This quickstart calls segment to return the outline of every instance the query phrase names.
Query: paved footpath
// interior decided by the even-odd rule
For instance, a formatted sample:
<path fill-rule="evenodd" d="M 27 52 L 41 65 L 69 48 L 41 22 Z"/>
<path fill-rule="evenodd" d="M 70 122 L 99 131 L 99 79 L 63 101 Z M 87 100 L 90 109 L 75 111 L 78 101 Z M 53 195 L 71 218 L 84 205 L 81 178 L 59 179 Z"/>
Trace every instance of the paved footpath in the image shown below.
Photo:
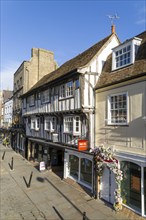
<path fill-rule="evenodd" d="M 11 148 L 5 147 L 0 144 L 0 210 L 0 220 L 67 220 L 83 220 L 83 212 L 86 212 L 87 220 L 122 220 L 133 219 L 137 220 L 137 218 L 131 218 L 126 216 L 125 212 L 115 213 L 109 205 L 100 200 L 95 200 L 88 195 L 84 192 L 80 191 L 59 178 L 57 177 L 49 171 L 41 173 L 36 169 L 33 166 L 30 162 L 24 159 L 21 155 L 14 152 Z M 31 184 L 29 189 L 25 184 L 28 184 L 31 172 L 32 172 L 32 179 Z M 10 169 L 12 158 L 13 156 L 13 170 Z M 5 151 L 4 161 L 1 159 Z"/>

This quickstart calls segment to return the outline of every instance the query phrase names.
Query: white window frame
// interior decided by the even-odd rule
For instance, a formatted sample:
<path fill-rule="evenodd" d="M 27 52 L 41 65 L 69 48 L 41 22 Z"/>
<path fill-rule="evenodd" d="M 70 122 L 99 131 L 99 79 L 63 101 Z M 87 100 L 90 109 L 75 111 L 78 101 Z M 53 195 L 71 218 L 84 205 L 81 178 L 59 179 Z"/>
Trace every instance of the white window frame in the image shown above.
<path fill-rule="evenodd" d="M 36 124 L 35 118 L 31 118 L 31 129 L 34 130 L 35 130 Z"/>
<path fill-rule="evenodd" d="M 45 129 L 46 131 L 55 132 L 57 124 L 56 117 L 52 116 L 48 116 L 50 117 L 46 117 L 45 120 Z M 47 124 L 49 124 L 49 128 L 48 129 Z"/>
<path fill-rule="evenodd" d="M 128 97 L 128 92 L 120 92 L 122 93 L 117 93 L 109 95 L 108 98 L 108 106 L 107 104 L 108 108 L 108 117 L 107 124 L 110 125 L 127 125 L 129 121 L 129 116 L 128 111 L 129 113 Z M 126 107 L 125 109 L 123 108 L 115 108 L 115 112 L 116 110 L 118 111 L 120 109 L 122 110 L 123 109 L 123 111 L 126 110 L 126 114 L 127 118 L 125 122 L 112 122 L 111 106 L 111 98 L 115 96 L 119 96 L 121 95 L 126 95 Z"/>
<path fill-rule="evenodd" d="M 38 117 L 34 118 L 31 118 L 31 129 L 34 130 L 38 131 L 40 128 L 40 118 Z"/>
<path fill-rule="evenodd" d="M 72 97 L 73 95 L 73 81 L 72 80 L 66 83 L 66 97 Z"/>
<path fill-rule="evenodd" d="M 50 102 L 50 90 L 48 89 L 44 91 L 42 91 L 41 96 L 41 102 L 44 103 Z"/>
<path fill-rule="evenodd" d="M 70 116 L 65 116 L 64 119 L 64 133 L 74 134 L 72 135 L 77 136 L 81 135 L 81 123 L 80 116 L 76 115 L 74 116 L 68 115 Z M 72 122 L 72 130 L 68 130 L 68 127 L 67 122 L 68 124 L 70 123 Z M 77 120 L 78 117 L 78 121 Z M 78 125 L 77 124 L 78 122 Z M 78 127 L 78 130 L 77 128 Z"/>
<path fill-rule="evenodd" d="M 73 129 L 74 131 L 74 135 L 80 135 L 81 133 L 81 123 L 80 116 L 74 116 L 74 121 L 73 119 L 74 125 Z M 78 117 L 78 121 L 77 119 Z"/>
<path fill-rule="evenodd" d="M 64 84 L 60 86 L 60 97 L 59 95 L 60 99 L 62 99 L 66 97 L 65 94 L 65 84 Z"/>
<path fill-rule="evenodd" d="M 62 99 L 72 97 L 74 93 L 74 85 L 73 80 L 68 81 L 67 83 L 60 85 L 59 94 L 59 98 Z"/>
<path fill-rule="evenodd" d="M 36 119 L 36 126 L 35 130 L 39 130 L 40 128 L 40 118 L 38 116 Z"/>
<path fill-rule="evenodd" d="M 141 42 L 141 39 L 136 37 L 132 39 L 114 48 L 113 47 L 112 60 L 112 70 L 116 70 L 124 67 L 134 63 L 138 48 L 136 47 L 140 46 Z M 119 63 L 118 67 L 117 64 L 116 59 L 119 59 Z M 130 53 L 130 57 L 127 56 L 128 52 L 131 52 Z M 130 49 L 131 50 L 127 51 L 127 49 L 130 45 Z M 118 55 L 115 54 L 118 53 Z M 121 61 L 120 60 L 121 57 Z M 124 62 L 125 60 L 125 64 Z M 120 63 L 121 62 L 121 65 Z"/>

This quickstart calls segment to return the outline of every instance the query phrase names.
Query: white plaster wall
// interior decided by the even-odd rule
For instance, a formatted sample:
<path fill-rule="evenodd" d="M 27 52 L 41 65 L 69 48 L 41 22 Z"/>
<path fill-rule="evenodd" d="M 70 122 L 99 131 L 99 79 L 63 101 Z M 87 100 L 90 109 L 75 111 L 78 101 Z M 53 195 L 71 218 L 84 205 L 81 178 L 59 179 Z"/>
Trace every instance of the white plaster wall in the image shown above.
<path fill-rule="evenodd" d="M 5 107 L 3 108 L 5 108 L 4 115 L 4 122 L 6 122 L 8 126 L 10 126 L 12 122 L 12 118 L 13 108 L 13 100 L 12 99 L 10 100 L 5 103 Z"/>
<path fill-rule="evenodd" d="M 120 44 L 119 43 L 117 40 L 117 39 L 114 35 L 107 44 L 108 45 L 104 45 L 104 46 L 100 52 L 94 57 L 88 65 L 80 70 L 80 72 L 84 73 L 87 72 L 93 72 L 97 74 L 94 76 L 92 75 L 90 75 L 90 78 L 89 83 L 92 84 L 93 88 L 95 86 L 102 71 L 103 66 L 107 58 L 112 52 L 112 48 L 113 48 Z M 91 106 L 90 107 L 94 105 L 94 103 L 95 102 L 91 102 L 91 100 L 93 101 L 93 92 L 91 92 L 91 86 L 90 88 L 90 104 L 89 102 L 89 98 L 86 97 L 88 97 L 89 89 L 88 87 L 89 85 L 87 81 L 88 81 L 88 74 L 89 73 L 85 74 L 85 78 L 84 93 L 84 103 L 83 105 L 87 107 L 87 106 Z M 94 79 L 95 76 L 95 80 Z"/>

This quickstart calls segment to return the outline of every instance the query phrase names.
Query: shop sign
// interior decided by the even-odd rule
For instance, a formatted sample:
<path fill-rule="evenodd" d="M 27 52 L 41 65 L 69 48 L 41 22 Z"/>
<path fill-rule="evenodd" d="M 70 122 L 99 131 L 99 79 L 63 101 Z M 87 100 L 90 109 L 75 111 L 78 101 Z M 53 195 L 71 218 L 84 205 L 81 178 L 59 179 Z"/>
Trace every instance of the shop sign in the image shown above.
<path fill-rule="evenodd" d="M 45 166 L 45 162 L 43 160 L 41 163 L 40 161 L 39 169 L 40 171 L 44 171 L 46 169 Z"/>
<path fill-rule="evenodd" d="M 86 151 L 88 148 L 88 141 L 86 140 L 78 140 L 78 151 Z"/>

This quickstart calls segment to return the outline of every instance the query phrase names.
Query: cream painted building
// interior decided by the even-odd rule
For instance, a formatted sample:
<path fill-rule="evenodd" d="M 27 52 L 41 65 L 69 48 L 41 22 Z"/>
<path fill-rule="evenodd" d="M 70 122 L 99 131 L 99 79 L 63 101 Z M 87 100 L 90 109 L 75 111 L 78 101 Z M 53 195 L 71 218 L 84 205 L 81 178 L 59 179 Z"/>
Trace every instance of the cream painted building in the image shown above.
<path fill-rule="evenodd" d="M 118 160 L 124 177 L 121 187 L 122 196 L 124 205 L 145 217 L 146 215 L 146 31 L 137 36 L 126 41 L 122 44 L 114 48 L 112 54 L 108 59 L 103 69 L 103 71 L 96 86 L 95 94 L 96 100 L 96 112 L 95 145 L 99 146 L 102 144 L 107 147 L 108 146 L 112 148 L 115 156 Z M 109 202 L 114 203 L 113 196 L 116 185 L 114 181 L 114 175 L 105 167 L 100 186 L 101 197 Z"/>

